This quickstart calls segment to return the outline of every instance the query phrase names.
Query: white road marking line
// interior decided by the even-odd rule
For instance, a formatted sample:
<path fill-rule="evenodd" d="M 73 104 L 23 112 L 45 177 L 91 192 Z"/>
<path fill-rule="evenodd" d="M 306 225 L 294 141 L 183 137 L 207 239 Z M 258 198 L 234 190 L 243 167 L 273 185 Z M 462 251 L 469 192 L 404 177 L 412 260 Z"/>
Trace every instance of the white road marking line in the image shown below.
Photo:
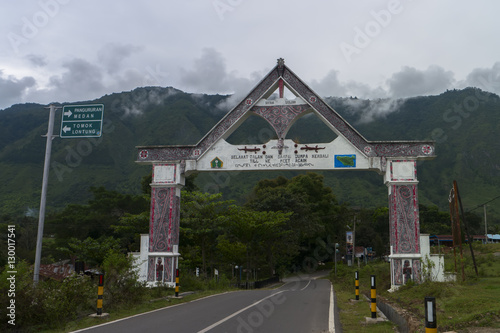
<path fill-rule="evenodd" d="M 234 317 L 252 307 L 267 299 L 272 297 L 283 292 L 287 291 L 288 290 L 285 290 L 278 292 L 268 296 L 258 301 L 257 301 L 250 305 L 228 316 L 213 324 L 202 330 L 197 332 L 198 333 L 205 333 L 219 325 Z"/>
<path fill-rule="evenodd" d="M 301 291 L 305 290 L 309 285 L 310 284 L 312 280 L 309 280 L 306 286 L 299 291 Z"/>
<path fill-rule="evenodd" d="M 71 333 L 78 333 L 82 332 L 96 328 L 113 324 L 122 321 L 137 317 L 164 310 L 180 306 L 199 301 L 203 300 L 207 298 L 215 297 L 221 295 L 229 293 L 230 292 L 223 292 L 225 293 L 211 295 L 191 301 L 188 302 L 171 305 L 153 310 L 122 318 L 101 324 L 91 326 L 74 331 L 68 332 Z"/>
<path fill-rule="evenodd" d="M 335 315 L 334 300 L 334 296 L 333 285 L 331 285 L 330 303 L 329 318 L 329 333 L 335 333 Z"/>

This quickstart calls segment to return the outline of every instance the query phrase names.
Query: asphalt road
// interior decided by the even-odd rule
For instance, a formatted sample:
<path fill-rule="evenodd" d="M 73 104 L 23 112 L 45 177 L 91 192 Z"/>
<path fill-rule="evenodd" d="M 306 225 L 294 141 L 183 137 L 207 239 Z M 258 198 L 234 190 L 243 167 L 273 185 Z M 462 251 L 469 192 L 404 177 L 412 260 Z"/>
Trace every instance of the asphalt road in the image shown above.
<path fill-rule="evenodd" d="M 216 295 L 134 316 L 74 332 L 98 333 L 103 332 L 110 333 L 145 332 L 203 333 L 207 332 L 214 333 L 224 332 L 249 333 L 265 332 L 308 333 L 333 332 L 333 303 L 333 291 L 329 280 L 309 278 L 298 278 L 285 283 L 282 287 L 271 290 L 253 290 L 232 292 Z"/>

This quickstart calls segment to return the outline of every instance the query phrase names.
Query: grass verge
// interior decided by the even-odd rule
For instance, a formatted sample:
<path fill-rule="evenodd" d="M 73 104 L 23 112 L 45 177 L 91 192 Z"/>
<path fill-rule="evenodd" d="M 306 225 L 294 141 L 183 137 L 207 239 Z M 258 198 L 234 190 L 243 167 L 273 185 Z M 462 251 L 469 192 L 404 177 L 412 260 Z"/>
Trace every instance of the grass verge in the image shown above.
<path fill-rule="evenodd" d="M 371 316 L 370 303 L 361 295 L 359 301 L 356 301 L 354 295 L 354 289 L 349 290 L 342 288 L 342 284 L 334 283 L 334 289 L 336 294 L 342 328 L 344 332 L 372 332 L 377 333 L 390 332 L 394 332 L 395 325 L 389 321 L 373 323 L 367 323 L 366 318 Z"/>
<path fill-rule="evenodd" d="M 377 275 L 377 300 L 388 303 L 405 310 L 405 314 L 416 324 L 416 331 L 424 331 L 424 300 L 426 296 L 436 297 L 438 332 L 450 331 L 467 332 L 473 328 L 483 328 L 500 329 L 500 244 L 492 244 L 484 245 L 478 244 L 473 247 L 480 276 L 476 276 L 469 251 L 464 246 L 464 263 L 466 274 L 466 281 L 446 282 L 425 282 L 421 284 L 408 283 L 395 292 L 389 293 L 390 283 L 390 267 L 388 263 L 380 262 L 367 265 L 359 268 L 360 282 L 360 293 L 370 295 L 370 275 Z M 337 303 L 340 309 L 340 318 L 345 332 L 389 332 L 393 331 L 390 327 L 380 328 L 362 326 L 362 318 L 370 315 L 369 302 L 358 304 L 350 301 L 355 298 L 354 279 L 354 273 L 358 268 L 339 265 L 337 276 L 329 275 L 338 299 Z M 453 267 L 454 258 L 452 254 L 446 254 L 445 259 L 445 266 Z"/>

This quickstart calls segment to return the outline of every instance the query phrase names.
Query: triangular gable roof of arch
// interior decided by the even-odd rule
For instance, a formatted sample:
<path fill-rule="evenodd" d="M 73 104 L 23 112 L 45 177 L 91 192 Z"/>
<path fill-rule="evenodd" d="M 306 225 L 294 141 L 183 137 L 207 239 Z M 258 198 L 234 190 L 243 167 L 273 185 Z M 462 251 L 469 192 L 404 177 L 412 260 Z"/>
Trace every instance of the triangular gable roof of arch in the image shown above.
<path fill-rule="evenodd" d="M 147 163 L 186 160 L 195 160 L 199 158 L 221 139 L 225 139 L 235 130 L 253 113 L 261 116 L 271 123 L 277 133 L 278 137 L 285 135 L 288 129 L 294 121 L 304 114 L 312 111 L 321 119 L 339 136 L 343 137 L 361 153 L 368 157 L 381 157 L 423 159 L 435 157 L 434 141 L 368 141 L 359 133 L 332 108 L 325 102 L 294 73 L 285 65 L 283 59 L 278 59 L 278 63 L 253 89 L 243 100 L 230 111 L 195 145 L 140 146 L 139 145 L 137 162 Z M 265 113 L 265 107 L 262 102 L 278 89 L 282 89 L 283 85 L 298 97 L 296 105 L 289 105 L 282 103 L 278 106 L 290 116 L 289 122 L 283 126 L 275 126 Z"/>

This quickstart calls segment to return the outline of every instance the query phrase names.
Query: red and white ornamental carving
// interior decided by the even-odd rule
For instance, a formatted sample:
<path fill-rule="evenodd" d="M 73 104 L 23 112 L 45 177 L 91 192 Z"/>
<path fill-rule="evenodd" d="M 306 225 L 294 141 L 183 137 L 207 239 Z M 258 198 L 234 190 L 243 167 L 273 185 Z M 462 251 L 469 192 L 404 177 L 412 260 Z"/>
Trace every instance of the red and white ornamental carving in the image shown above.
<path fill-rule="evenodd" d="M 433 149 L 433 147 L 429 145 L 425 145 L 423 146 L 422 147 L 422 152 L 426 155 L 428 155 L 432 153 Z"/>

